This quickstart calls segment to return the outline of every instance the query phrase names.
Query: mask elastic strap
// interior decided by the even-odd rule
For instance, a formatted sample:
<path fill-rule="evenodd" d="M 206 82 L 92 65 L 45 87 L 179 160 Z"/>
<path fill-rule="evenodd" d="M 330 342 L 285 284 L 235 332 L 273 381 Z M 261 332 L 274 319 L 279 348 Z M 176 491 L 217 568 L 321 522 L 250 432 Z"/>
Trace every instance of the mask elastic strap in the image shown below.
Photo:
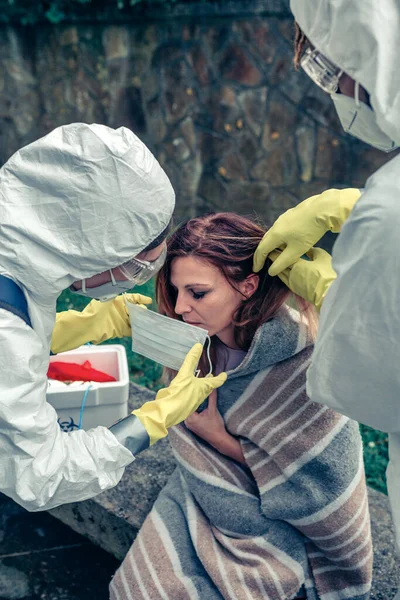
<path fill-rule="evenodd" d="M 355 93 L 354 97 L 355 103 L 358 109 L 362 105 L 360 104 L 359 95 L 359 88 L 360 86 L 358 82 L 355 82 Z"/>
<path fill-rule="evenodd" d="M 113 272 L 111 268 L 109 271 L 111 277 L 112 285 L 115 286 L 117 285 L 117 283 L 113 274 Z"/>
<path fill-rule="evenodd" d="M 211 340 L 209 336 L 207 336 L 206 339 L 207 343 L 208 341 L 206 353 L 209 364 L 209 371 L 205 377 L 209 377 L 212 376 L 212 363 L 210 355 L 211 341 Z M 195 372 L 195 376 L 198 377 L 199 377 L 200 373 L 200 369 L 197 369 Z"/>
<path fill-rule="evenodd" d="M 209 371 L 206 377 L 212 376 L 212 364 L 210 354 L 211 344 L 211 340 L 209 336 L 207 336 L 207 343 L 208 341 L 207 348 L 207 352 L 206 350 L 207 357 L 209 364 Z"/>

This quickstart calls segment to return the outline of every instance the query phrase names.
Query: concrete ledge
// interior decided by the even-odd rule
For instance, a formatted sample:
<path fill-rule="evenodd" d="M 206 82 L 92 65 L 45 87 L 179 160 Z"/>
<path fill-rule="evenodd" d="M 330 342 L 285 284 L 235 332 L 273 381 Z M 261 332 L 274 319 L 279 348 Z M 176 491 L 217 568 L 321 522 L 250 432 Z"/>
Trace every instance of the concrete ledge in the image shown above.
<path fill-rule="evenodd" d="M 118 558 L 123 559 L 158 494 L 175 467 L 174 459 L 170 448 L 166 440 L 162 440 L 154 446 L 141 454 L 133 464 L 128 467 L 121 481 L 117 487 L 101 494 L 94 499 L 62 506 L 50 511 L 52 515 Z M 399 563 L 395 553 L 393 530 L 387 496 L 369 488 L 369 497 L 374 545 L 374 580 L 371 600 L 391 600 L 400 586 Z M 153 392 L 131 383 L 130 396 L 130 406 L 132 410 L 155 396 Z"/>

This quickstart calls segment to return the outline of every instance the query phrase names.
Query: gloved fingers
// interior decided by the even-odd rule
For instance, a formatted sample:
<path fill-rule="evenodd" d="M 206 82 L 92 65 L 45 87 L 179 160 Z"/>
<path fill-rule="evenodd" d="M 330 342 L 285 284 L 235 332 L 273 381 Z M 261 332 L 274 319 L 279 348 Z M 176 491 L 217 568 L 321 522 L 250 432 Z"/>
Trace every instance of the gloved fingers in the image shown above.
<path fill-rule="evenodd" d="M 361 190 L 358 188 L 345 188 L 339 189 L 335 188 L 331 188 L 321 193 L 321 197 L 326 198 L 329 203 L 332 204 L 337 201 L 337 197 L 342 197 L 350 202 L 355 204 L 361 195 Z"/>
<path fill-rule="evenodd" d="M 312 261 L 329 262 L 331 262 L 331 255 L 323 249 L 317 247 L 313 247 L 306 253 Z"/>
<path fill-rule="evenodd" d="M 224 372 L 215 377 L 211 376 L 197 379 L 195 380 L 196 388 L 196 393 L 197 397 L 195 403 L 193 407 L 193 411 L 197 410 L 198 408 L 210 394 L 213 390 L 223 385 L 227 378 L 227 374 Z"/>
<path fill-rule="evenodd" d="M 314 201 L 319 200 L 324 193 L 326 193 L 326 191 L 318 194 L 316 194 L 305 199 L 304 200 L 303 202 L 311 203 Z M 301 202 L 300 203 L 301 205 Z"/>
<path fill-rule="evenodd" d="M 152 302 L 152 298 L 146 296 L 138 293 L 131 293 L 129 294 L 124 294 L 126 300 L 134 304 L 140 304 L 144 305 L 151 304 Z"/>
<path fill-rule="evenodd" d="M 196 343 L 191 349 L 186 356 L 184 361 L 176 377 L 182 376 L 193 375 L 201 356 L 203 350 L 203 346 L 199 343 Z"/>
<path fill-rule="evenodd" d="M 274 249 L 268 256 L 268 258 L 273 262 L 275 262 L 277 258 L 281 255 L 282 251 L 277 249 Z"/>
<path fill-rule="evenodd" d="M 262 269 L 269 254 L 274 250 L 281 247 L 282 243 L 282 239 L 274 234 L 272 229 L 265 233 L 255 252 L 253 260 L 253 271 L 258 272 Z"/>
<path fill-rule="evenodd" d="M 221 372 L 218 376 L 208 377 L 203 378 L 198 380 L 200 384 L 201 381 L 204 386 L 204 392 L 207 397 L 213 390 L 218 388 L 222 386 L 225 382 L 227 378 L 226 372 Z"/>
<path fill-rule="evenodd" d="M 270 276 L 275 276 L 286 269 L 294 264 L 300 257 L 304 252 L 296 245 L 296 250 L 292 249 L 294 247 L 289 245 L 283 250 L 270 267 L 268 271 Z"/>

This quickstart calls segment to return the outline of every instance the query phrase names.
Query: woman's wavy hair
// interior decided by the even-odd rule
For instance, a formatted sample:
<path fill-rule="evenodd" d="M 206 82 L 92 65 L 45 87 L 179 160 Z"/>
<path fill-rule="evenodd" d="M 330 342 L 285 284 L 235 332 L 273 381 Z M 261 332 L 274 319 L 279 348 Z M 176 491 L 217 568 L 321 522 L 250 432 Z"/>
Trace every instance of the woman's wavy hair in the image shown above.
<path fill-rule="evenodd" d="M 226 212 L 205 215 L 191 219 L 176 229 L 167 242 L 167 256 L 165 264 L 158 274 L 156 285 L 156 296 L 159 313 L 178 320 L 183 320 L 175 311 L 177 294 L 170 282 L 171 264 L 176 257 L 192 256 L 201 259 L 218 268 L 232 287 L 239 292 L 237 285 L 253 273 L 253 255 L 266 230 L 254 221 L 236 213 Z M 257 289 L 250 298 L 243 296 L 243 301 L 233 315 L 234 339 L 240 349 L 248 350 L 256 331 L 261 325 L 275 316 L 284 303 L 294 296 L 278 277 L 272 277 L 267 273 L 271 262 L 268 258 L 263 268 L 258 274 L 260 282 Z M 297 308 L 308 322 L 316 328 L 316 311 L 311 305 L 302 299 L 296 297 Z M 208 370 L 208 363 L 204 352 L 198 365 L 203 376 Z M 215 366 L 215 357 L 212 343 L 211 348 L 212 361 Z M 167 379 L 175 373 L 167 370 Z"/>

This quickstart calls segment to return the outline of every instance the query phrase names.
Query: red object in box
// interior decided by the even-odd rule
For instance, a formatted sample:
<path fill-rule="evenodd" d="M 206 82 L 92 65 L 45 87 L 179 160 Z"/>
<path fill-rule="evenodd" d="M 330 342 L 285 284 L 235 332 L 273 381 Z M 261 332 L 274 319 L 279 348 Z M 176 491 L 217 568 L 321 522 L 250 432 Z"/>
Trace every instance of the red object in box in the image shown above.
<path fill-rule="evenodd" d="M 60 381 L 83 381 L 106 382 L 113 382 L 117 381 L 116 378 L 101 371 L 92 368 L 90 361 L 86 360 L 83 364 L 71 363 L 56 361 L 50 363 L 47 374 L 48 378 Z"/>

